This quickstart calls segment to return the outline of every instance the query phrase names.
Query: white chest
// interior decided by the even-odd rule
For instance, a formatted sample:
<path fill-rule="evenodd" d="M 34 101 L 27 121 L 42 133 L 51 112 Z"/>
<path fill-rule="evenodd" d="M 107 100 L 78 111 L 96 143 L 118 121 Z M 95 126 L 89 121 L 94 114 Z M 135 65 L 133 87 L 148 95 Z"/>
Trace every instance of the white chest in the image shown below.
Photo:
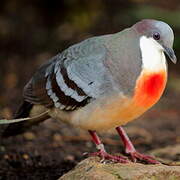
<path fill-rule="evenodd" d="M 142 63 L 143 69 L 145 69 L 151 72 L 157 72 L 161 70 L 167 70 L 166 59 L 163 50 L 162 46 L 157 42 L 154 39 L 145 37 L 146 36 L 142 36 L 140 39 L 140 48 L 142 56 Z"/>

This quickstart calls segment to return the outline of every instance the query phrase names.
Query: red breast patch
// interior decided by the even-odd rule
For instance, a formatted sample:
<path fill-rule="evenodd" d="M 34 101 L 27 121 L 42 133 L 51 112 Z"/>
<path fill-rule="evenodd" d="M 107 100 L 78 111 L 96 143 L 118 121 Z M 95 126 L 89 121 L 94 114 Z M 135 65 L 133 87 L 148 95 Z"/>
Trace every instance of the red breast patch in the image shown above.
<path fill-rule="evenodd" d="M 144 107 L 150 107 L 156 103 L 159 99 L 164 91 L 167 79 L 167 76 L 165 71 L 161 71 L 161 72 L 152 73 L 147 72 L 143 72 L 140 77 L 137 81 L 134 95 L 134 99 L 137 104 Z"/>

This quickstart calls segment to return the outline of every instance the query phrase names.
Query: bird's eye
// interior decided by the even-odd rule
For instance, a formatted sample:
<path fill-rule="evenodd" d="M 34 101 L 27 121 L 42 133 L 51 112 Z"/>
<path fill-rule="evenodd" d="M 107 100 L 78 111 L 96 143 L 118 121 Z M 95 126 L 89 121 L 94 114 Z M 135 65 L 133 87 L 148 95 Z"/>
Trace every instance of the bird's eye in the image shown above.
<path fill-rule="evenodd" d="M 155 40 L 159 40 L 160 38 L 160 34 L 157 32 L 156 31 L 153 35 L 153 37 Z"/>

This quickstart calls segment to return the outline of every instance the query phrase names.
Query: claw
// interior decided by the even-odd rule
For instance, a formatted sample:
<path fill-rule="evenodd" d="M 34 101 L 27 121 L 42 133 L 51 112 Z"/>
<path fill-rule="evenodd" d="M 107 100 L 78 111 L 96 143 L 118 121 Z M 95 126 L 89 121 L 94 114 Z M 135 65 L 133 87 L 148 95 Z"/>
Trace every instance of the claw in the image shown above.
<path fill-rule="evenodd" d="M 89 153 L 88 152 L 84 152 L 83 155 L 83 156 L 87 156 Z"/>
<path fill-rule="evenodd" d="M 107 152 L 100 150 L 97 152 L 89 154 L 89 156 L 99 156 L 101 159 L 100 163 L 101 162 L 102 163 L 106 163 L 106 160 L 113 162 L 125 163 L 129 163 L 130 162 L 127 157 L 119 156 L 112 155 L 107 153 Z"/>
<path fill-rule="evenodd" d="M 127 163 L 131 162 L 126 158 L 122 156 L 114 156 L 107 153 L 104 147 L 104 146 L 101 142 L 100 138 L 98 136 L 95 131 L 93 131 L 89 130 L 89 132 L 91 136 L 94 143 L 95 143 L 98 150 L 98 152 L 92 153 L 88 155 L 91 156 L 98 156 L 102 159 L 101 160 L 100 162 L 105 163 L 109 161 L 112 162 Z"/>
<path fill-rule="evenodd" d="M 137 160 L 144 161 L 148 163 L 149 164 L 162 164 L 159 161 L 155 160 L 155 158 L 154 157 L 142 154 L 141 154 L 135 150 L 135 149 L 133 145 L 128 136 L 124 130 L 121 126 L 117 127 L 116 129 L 122 140 L 124 144 L 125 148 L 126 155 L 127 154 L 129 154 L 133 162 L 137 162 Z"/>
<path fill-rule="evenodd" d="M 159 161 L 155 160 L 156 159 L 152 156 L 142 154 L 136 151 L 132 152 L 130 152 L 129 155 L 130 155 L 133 162 L 137 162 L 137 160 L 145 161 L 146 163 L 151 164 L 161 164 Z"/>

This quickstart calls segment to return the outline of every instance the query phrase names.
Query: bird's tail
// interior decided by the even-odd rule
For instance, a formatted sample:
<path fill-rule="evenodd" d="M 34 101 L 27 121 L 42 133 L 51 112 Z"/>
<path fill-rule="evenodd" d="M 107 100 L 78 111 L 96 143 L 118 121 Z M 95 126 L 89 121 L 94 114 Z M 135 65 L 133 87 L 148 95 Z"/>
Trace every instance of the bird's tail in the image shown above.
<path fill-rule="evenodd" d="M 32 109 L 33 109 L 33 105 L 31 103 L 24 101 L 20 106 L 18 110 L 15 114 L 14 119 L 10 120 L 5 120 L 7 119 L 0 120 L 0 124 L 9 124 L 7 128 L 6 128 L 2 134 L 2 137 L 8 137 L 20 134 L 24 132 L 31 127 L 31 126 L 36 125 L 45 120 L 49 118 L 48 111 L 45 111 L 39 114 L 35 115 L 31 117 L 27 117 L 29 116 Z"/>

